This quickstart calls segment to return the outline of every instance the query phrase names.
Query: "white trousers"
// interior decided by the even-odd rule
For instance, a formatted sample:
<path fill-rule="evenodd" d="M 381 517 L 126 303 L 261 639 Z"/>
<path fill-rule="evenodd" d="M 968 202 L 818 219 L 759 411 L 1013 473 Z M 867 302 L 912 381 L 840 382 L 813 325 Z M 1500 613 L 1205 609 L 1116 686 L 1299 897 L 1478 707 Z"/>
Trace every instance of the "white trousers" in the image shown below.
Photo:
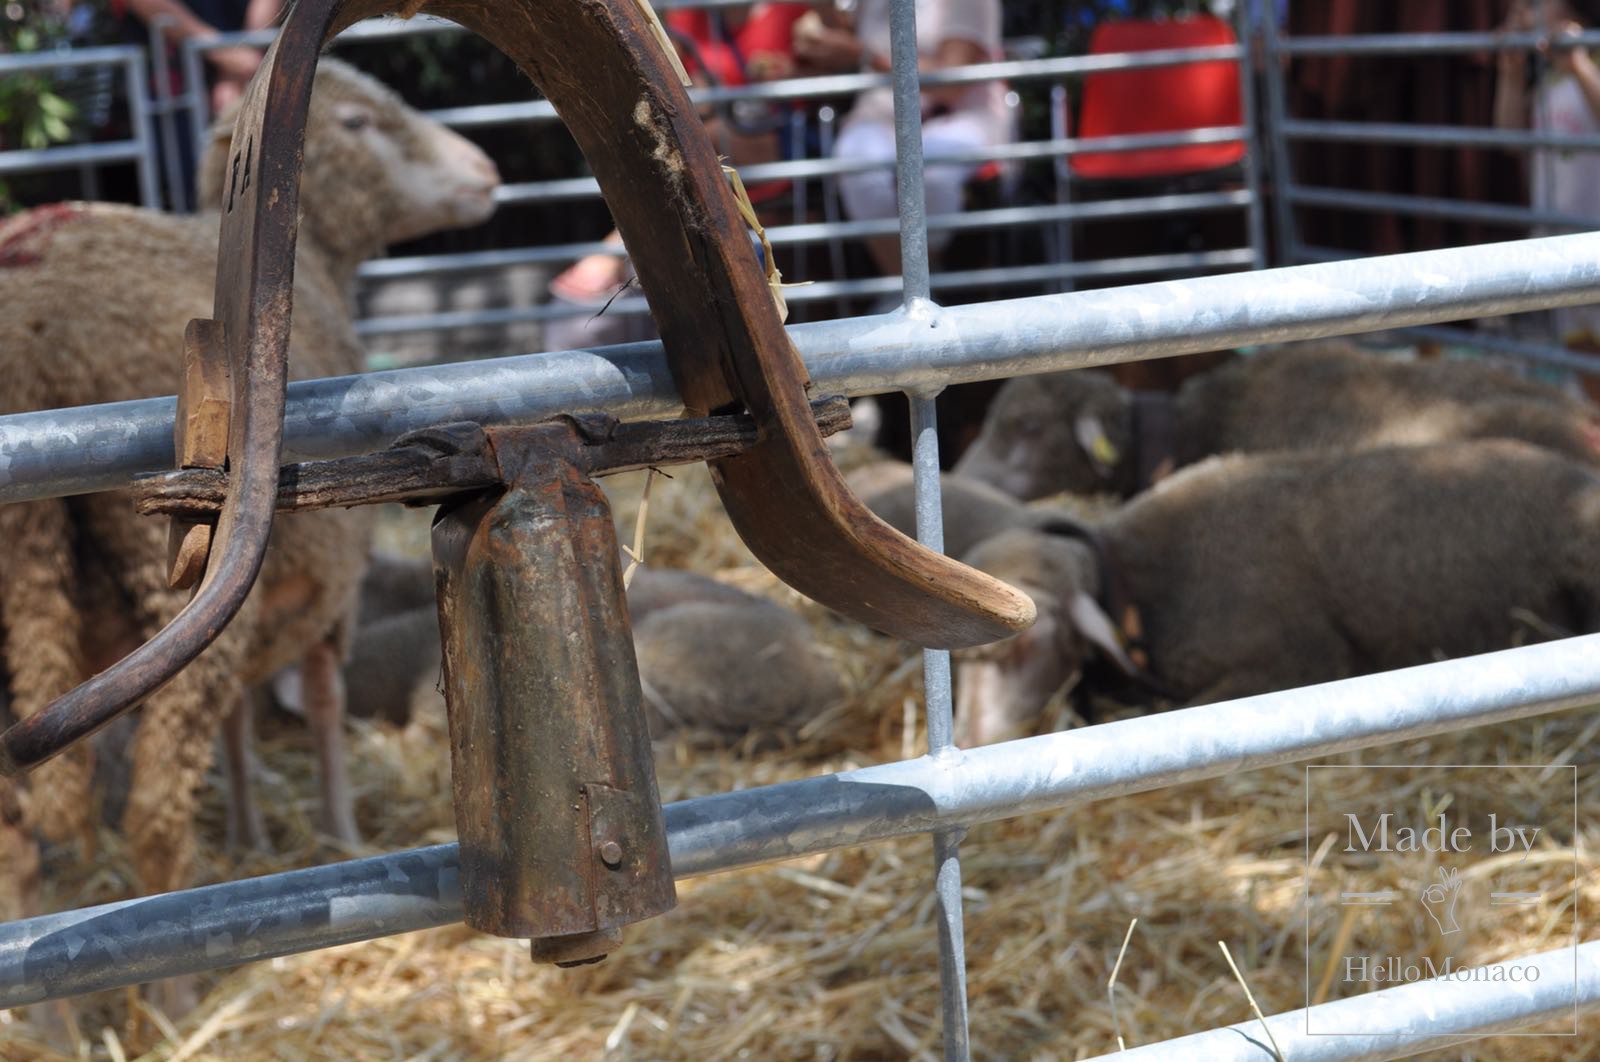
<path fill-rule="evenodd" d="M 997 134 L 988 115 L 970 110 L 930 118 L 923 125 L 924 154 L 929 157 L 985 148 L 993 143 Z M 856 220 L 888 218 L 897 216 L 895 171 L 887 168 L 839 176 L 840 191 L 847 213 Z M 848 121 L 835 143 L 834 156 L 840 159 L 881 161 L 895 158 L 895 142 L 893 124 L 866 120 Z M 928 164 L 924 176 L 926 210 L 930 216 L 960 212 L 964 186 L 983 164 L 979 162 Z M 929 232 L 930 249 L 939 250 L 949 243 L 951 231 Z"/>

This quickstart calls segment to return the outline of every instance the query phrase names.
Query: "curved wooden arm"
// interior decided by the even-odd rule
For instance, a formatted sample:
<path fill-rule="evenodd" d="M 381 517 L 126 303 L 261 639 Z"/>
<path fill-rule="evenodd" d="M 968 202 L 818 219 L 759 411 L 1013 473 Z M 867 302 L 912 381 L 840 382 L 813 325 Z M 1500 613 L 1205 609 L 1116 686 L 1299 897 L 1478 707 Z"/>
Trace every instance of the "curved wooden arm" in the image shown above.
<path fill-rule="evenodd" d="M 1031 599 L 1004 584 L 918 545 L 876 518 L 845 486 L 812 419 L 808 402 L 809 378 L 780 321 L 709 137 L 633 0 L 504 0 L 498 3 L 438 0 L 426 10 L 471 27 L 507 53 L 543 89 L 582 148 L 621 232 L 663 339 L 675 381 L 692 416 L 748 409 L 762 429 L 762 443 L 744 455 L 712 462 L 714 478 L 729 516 L 753 553 L 785 582 L 829 607 L 887 633 L 931 647 L 958 647 L 1002 639 L 1030 625 L 1034 614 Z"/>

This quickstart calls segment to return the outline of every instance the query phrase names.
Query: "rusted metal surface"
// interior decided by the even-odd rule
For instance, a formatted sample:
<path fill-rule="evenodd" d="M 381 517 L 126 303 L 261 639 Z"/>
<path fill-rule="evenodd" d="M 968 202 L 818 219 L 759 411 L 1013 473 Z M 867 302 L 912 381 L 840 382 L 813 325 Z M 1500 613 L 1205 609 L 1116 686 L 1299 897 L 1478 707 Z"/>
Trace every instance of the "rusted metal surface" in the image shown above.
<path fill-rule="evenodd" d="M 280 470 L 276 506 L 281 513 L 394 502 L 418 505 L 436 503 L 452 496 L 498 484 L 501 480 L 481 426 L 464 423 L 436 427 L 402 437 L 388 450 L 356 457 L 287 465 Z M 164 515 L 197 521 L 216 520 L 225 495 L 226 479 L 219 471 L 206 469 L 162 473 L 138 481 L 133 488 L 136 511 L 143 515 Z"/>
<path fill-rule="evenodd" d="M 277 510 L 292 512 L 388 502 L 423 504 L 502 481 L 480 426 L 466 423 L 439 426 L 402 437 L 388 450 L 369 455 L 285 466 L 280 472 Z M 601 476 L 648 467 L 698 462 L 738 454 L 756 445 L 759 429 L 747 414 L 662 421 L 623 423 L 600 413 L 560 418 L 577 430 L 574 436 L 561 429 L 546 444 L 568 446 L 568 457 L 591 475 Z M 143 478 L 134 488 L 136 510 L 143 515 L 164 515 L 198 521 L 215 520 L 225 496 L 226 477 L 216 469 L 186 469 Z M 831 397 L 812 404 L 819 430 L 825 437 L 850 427 L 848 401 Z M 498 436 L 514 430 L 541 432 L 546 429 L 538 426 L 528 429 L 495 429 Z"/>
<path fill-rule="evenodd" d="M 619 927 L 664 912 L 676 901 L 625 601 L 614 524 L 604 493 L 565 453 L 586 448 L 577 424 L 565 420 L 537 430 L 491 433 L 491 447 L 508 484 L 442 507 L 432 531 L 452 753 L 452 784 L 462 855 L 462 889 L 468 925 L 497 935 L 534 938 L 533 955 L 564 964 L 592 961 L 616 946 Z"/>

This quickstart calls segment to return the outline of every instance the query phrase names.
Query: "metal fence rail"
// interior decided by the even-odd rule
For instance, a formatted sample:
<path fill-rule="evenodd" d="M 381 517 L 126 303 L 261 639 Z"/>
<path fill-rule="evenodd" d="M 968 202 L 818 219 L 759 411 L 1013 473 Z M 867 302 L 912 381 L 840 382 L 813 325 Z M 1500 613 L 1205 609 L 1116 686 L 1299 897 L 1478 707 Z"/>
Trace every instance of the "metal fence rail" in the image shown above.
<path fill-rule="evenodd" d="M 789 329 L 819 392 L 853 395 L 937 388 L 948 384 L 1164 357 L 1240 346 L 1399 328 L 1590 302 L 1600 295 L 1600 234 L 1591 233 L 1043 296 L 801 325 Z M 402 433 L 451 420 L 532 421 L 570 409 L 601 410 L 623 417 L 670 416 L 682 410 L 660 345 L 652 342 L 377 372 L 289 384 L 285 445 L 288 460 L 338 456 L 383 447 Z M 113 489 L 139 474 L 171 467 L 174 399 L 169 397 L 0 417 L 0 501 Z"/>
<path fill-rule="evenodd" d="M 1538 972 L 1533 986 L 1508 990 L 1503 983 L 1452 984 L 1446 991 L 1435 981 L 1409 984 L 1268 1017 L 1272 1040 L 1291 1062 L 1369 1062 L 1414 1056 L 1428 1051 L 1460 1049 L 1467 1041 L 1498 1033 L 1517 1033 L 1536 1025 L 1573 1019 L 1576 1001 L 1591 1002 L 1600 998 L 1600 943 L 1594 942 L 1485 966 L 1486 974 L 1518 968 L 1522 974 Z M 1100 1057 L 1100 1062 L 1187 1062 L 1201 1058 L 1211 1062 L 1261 1062 L 1274 1056 L 1258 1020 L 1251 1021 Z M 1311 1018 L 1321 1027 L 1350 1030 L 1339 1035 L 1307 1033 Z M 1372 1026 L 1405 1032 L 1361 1033 Z"/>
<path fill-rule="evenodd" d="M 1249 192 L 1240 191 L 1150 196 L 1127 200 L 1065 204 L 1043 207 L 1012 207 L 929 216 L 929 231 L 952 231 L 988 228 L 996 224 L 1015 224 L 1127 217 L 1153 217 L 1168 214 L 1189 214 L 1249 205 Z M 462 271 L 490 270 L 519 265 L 569 261 L 573 255 L 603 254 L 624 257 L 627 251 L 613 243 L 591 243 L 377 259 L 361 265 L 359 274 L 365 279 L 392 279 L 421 275 L 439 275 Z M 849 238 L 895 234 L 899 228 L 897 218 L 766 227 L 768 240 L 775 245 L 818 242 L 838 236 Z M 362 326 L 381 329 L 381 322 L 369 318 Z M 790 300 L 804 295 L 803 288 L 785 296 Z"/>
<path fill-rule="evenodd" d="M 1452 55 L 1539 50 L 1547 41 L 1540 33 L 1470 33 L 1370 34 L 1353 36 L 1291 37 L 1271 20 L 1264 30 L 1270 147 L 1275 181 L 1276 252 L 1281 263 L 1325 261 L 1335 257 L 1352 257 L 1350 253 L 1309 246 L 1302 242 L 1295 207 L 1419 217 L 1539 231 L 1586 231 L 1600 227 L 1600 219 L 1536 209 L 1530 206 L 1321 187 L 1301 183 L 1295 173 L 1288 145 L 1297 141 L 1451 148 L 1495 148 L 1523 153 L 1551 150 L 1600 150 L 1600 136 L 1463 126 L 1297 119 L 1290 116 L 1284 60 L 1301 57 L 1355 57 L 1403 59 L 1424 55 Z M 1594 371 L 1600 363 L 1593 355 L 1574 354 L 1556 344 L 1460 329 L 1414 333 L 1418 338 L 1475 347 L 1527 361 Z M 1580 47 L 1600 47 L 1600 31 L 1587 31 L 1571 38 Z"/>
<path fill-rule="evenodd" d="M 160 183 L 157 176 L 153 133 L 146 96 L 146 62 L 142 49 L 129 45 L 17 54 L 0 54 L 0 79 L 21 74 L 105 67 L 120 69 L 128 108 L 131 136 L 125 140 L 87 144 L 70 144 L 38 149 L 16 149 L 0 151 L 0 175 L 47 172 L 76 168 L 96 168 L 117 163 L 133 163 L 142 205 L 153 208 L 160 207 Z"/>
<path fill-rule="evenodd" d="M 908 835 L 978 824 L 1430 735 L 1594 704 L 1600 700 L 1600 634 L 969 749 L 937 752 L 915 759 L 674 803 L 665 807 L 674 875 L 686 878 Z M 423 848 L 30 919 L 0 926 L 0 1007 L 454 923 L 462 919 L 455 844 Z M 1600 1004 L 1600 981 L 1591 981 L 1578 1002 Z"/>
<path fill-rule="evenodd" d="M 1176 256 L 1119 272 L 1208 271 L 1243 263 L 1260 269 L 1265 264 L 1252 93 L 1243 91 L 1244 126 L 1188 130 L 1181 133 L 1010 143 L 981 151 L 929 157 L 930 162 L 1014 162 L 1205 143 L 1245 141 L 1244 189 L 1228 206 L 1246 211 L 1248 246 L 1208 257 Z M 1249 54 L 1238 44 L 1142 52 L 996 61 L 923 75 L 924 86 L 974 84 L 1003 80 L 1018 87 L 1111 70 L 1150 69 L 1205 61 L 1236 60 L 1243 65 L 1242 85 L 1249 88 Z M 791 103 L 850 94 L 893 83 L 893 74 L 853 73 L 691 89 L 690 98 L 702 104 L 758 100 Z M 359 322 L 364 336 L 446 331 L 587 316 L 593 308 L 557 303 L 481 313 L 466 311 L 372 318 Z M 237 45 L 265 46 L 274 34 L 269 30 L 225 34 L 211 40 L 183 42 L 181 63 L 186 87 L 181 96 L 157 98 L 158 109 L 188 111 L 196 143 L 201 143 L 210 118 L 204 90 L 203 57 L 207 51 Z M 514 124 L 534 127 L 559 121 L 553 107 L 544 99 L 449 108 L 427 113 L 456 129 Z M 1139 215 L 1139 199 L 1093 204 L 1111 213 L 1078 212 L 1044 206 L 1014 208 L 985 219 L 983 227 L 992 231 L 1022 231 L 1042 225 Z M 741 167 L 744 181 L 833 179 L 846 174 L 893 168 L 894 162 L 810 158 Z M 1066 271 L 1034 267 L 1031 272 L 968 272 L 959 279 L 935 276 L 936 288 L 1026 286 L 1051 290 L 1067 279 L 1118 274 L 1117 269 Z M 599 199 L 598 187 L 591 177 L 577 177 L 506 185 L 495 196 L 502 206 Z M 788 301 L 803 304 L 898 293 L 901 288 L 878 277 L 858 280 L 835 280 L 811 290 L 797 289 Z M 363 279 L 440 275 L 479 268 L 476 254 L 438 255 L 379 272 L 364 268 Z M 460 32 L 454 24 L 435 19 L 421 24 L 379 20 L 354 26 L 341 39 L 371 39 L 419 33 Z M 521 258 L 504 255 L 491 268 L 571 261 L 595 251 L 592 244 L 520 248 Z M 858 239 L 866 234 L 850 221 L 801 224 L 798 217 L 784 244 Z M 644 300 L 616 300 L 606 312 L 617 317 L 646 314 Z M 702 7 L 696 3 L 677 3 L 666 7 Z"/>

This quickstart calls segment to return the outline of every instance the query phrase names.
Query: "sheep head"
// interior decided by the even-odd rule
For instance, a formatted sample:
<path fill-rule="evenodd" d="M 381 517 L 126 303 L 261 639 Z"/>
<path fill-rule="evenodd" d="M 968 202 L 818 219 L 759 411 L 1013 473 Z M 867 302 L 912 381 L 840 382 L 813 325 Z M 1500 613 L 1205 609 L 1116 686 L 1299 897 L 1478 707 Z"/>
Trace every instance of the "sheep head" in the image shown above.
<path fill-rule="evenodd" d="M 318 64 L 306 129 L 301 200 L 300 238 L 347 270 L 391 244 L 449 228 L 477 225 L 491 216 L 500 176 L 493 162 L 471 142 L 411 108 L 386 86 L 340 61 L 324 58 Z M 230 151 L 235 112 L 230 110 L 215 123 L 200 170 L 200 202 L 209 208 L 220 208 L 224 169 Z"/>
<path fill-rule="evenodd" d="M 986 744 L 1022 735 L 1031 730 L 1056 692 L 1079 675 L 1086 660 L 1097 650 L 1105 651 L 1108 631 L 1116 653 L 1114 628 L 1095 602 L 1099 579 L 1096 559 L 1088 546 L 1080 540 L 1028 529 L 1012 529 L 989 538 L 963 558 L 966 563 L 1025 591 L 1035 603 L 1038 618 L 1032 627 L 1004 641 L 955 653 L 956 743 L 966 746 Z"/>
<path fill-rule="evenodd" d="M 1113 488 L 1130 451 L 1132 423 L 1130 394 L 1105 374 L 1085 369 L 1010 380 L 996 395 L 979 436 L 954 467 L 958 474 L 990 484 L 1025 501 L 1064 492 L 1083 494 L 1104 492 Z"/>

